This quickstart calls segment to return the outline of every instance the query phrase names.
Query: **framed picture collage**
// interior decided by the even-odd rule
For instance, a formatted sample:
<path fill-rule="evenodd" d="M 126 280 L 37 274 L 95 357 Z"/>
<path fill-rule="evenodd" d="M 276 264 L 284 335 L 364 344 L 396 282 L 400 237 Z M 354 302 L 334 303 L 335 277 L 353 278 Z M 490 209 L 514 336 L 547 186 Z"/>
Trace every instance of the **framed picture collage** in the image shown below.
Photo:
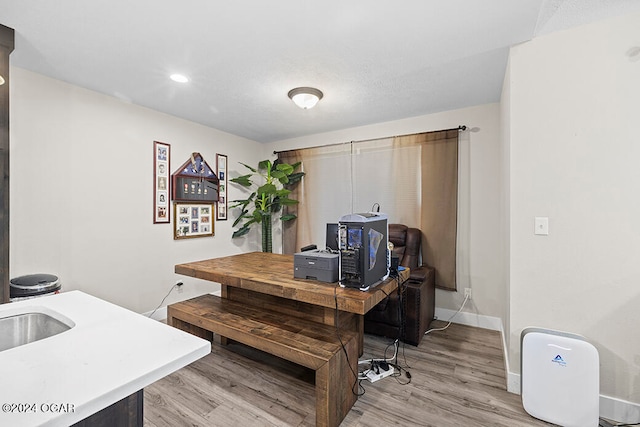
<path fill-rule="evenodd" d="M 173 219 L 173 240 L 201 237 L 214 236 L 215 232 L 215 220 L 227 220 L 227 199 L 226 195 L 227 173 L 227 156 L 222 154 L 216 154 L 215 170 L 211 169 L 200 153 L 193 153 L 188 161 L 172 174 L 171 169 L 171 148 L 170 144 L 154 141 L 153 182 L 153 224 L 170 223 Z M 183 186 L 187 189 L 176 193 L 176 185 Z"/>
<path fill-rule="evenodd" d="M 200 204 L 174 203 L 174 216 L 175 220 L 174 235 L 174 239 L 179 239 L 197 237 L 210 236 L 214 236 L 214 215 L 213 217 L 214 207 L 212 204 Z"/>

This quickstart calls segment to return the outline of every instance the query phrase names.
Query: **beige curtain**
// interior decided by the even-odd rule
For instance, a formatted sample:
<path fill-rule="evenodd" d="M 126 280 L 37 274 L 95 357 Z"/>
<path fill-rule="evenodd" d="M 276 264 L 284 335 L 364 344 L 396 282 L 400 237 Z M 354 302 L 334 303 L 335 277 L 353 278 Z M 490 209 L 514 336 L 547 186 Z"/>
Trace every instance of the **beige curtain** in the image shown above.
<path fill-rule="evenodd" d="M 297 206 L 287 207 L 288 212 L 295 212 L 298 216 L 297 220 L 283 223 L 283 253 L 298 253 L 300 248 L 309 244 L 317 244 L 320 248 L 324 243 L 324 231 L 326 222 L 337 222 L 340 216 L 348 213 L 369 211 L 376 202 L 389 217 L 389 223 L 400 223 L 421 229 L 423 233 L 423 261 L 436 269 L 436 286 L 446 289 L 456 290 L 457 167 L 457 143 L 458 129 L 355 142 L 282 152 L 277 156 L 286 163 L 302 162 L 302 169 L 306 174 L 302 182 L 293 189 L 292 197 L 300 201 Z"/>
<path fill-rule="evenodd" d="M 422 188 L 421 195 L 422 203 L 420 228 L 423 234 L 422 243 L 422 256 L 424 262 L 434 267 L 436 272 L 436 286 L 450 290 L 456 290 L 456 251 L 457 229 L 458 173 L 458 129 L 398 137 L 421 146 L 421 180 Z"/>
<path fill-rule="evenodd" d="M 294 213 L 299 217 L 295 220 L 283 223 L 283 253 L 293 254 L 300 251 L 302 247 L 311 244 L 317 244 L 320 248 L 324 243 L 319 241 L 324 232 L 327 222 L 336 222 L 340 215 L 350 212 L 349 201 L 351 192 L 349 171 L 350 167 L 350 157 L 351 143 L 283 152 L 277 154 L 281 161 L 291 164 L 302 161 L 301 170 L 306 174 L 302 181 L 292 189 L 291 197 L 299 201 L 298 205 L 285 207 L 285 213 Z M 343 185 L 333 185 L 339 182 Z"/>

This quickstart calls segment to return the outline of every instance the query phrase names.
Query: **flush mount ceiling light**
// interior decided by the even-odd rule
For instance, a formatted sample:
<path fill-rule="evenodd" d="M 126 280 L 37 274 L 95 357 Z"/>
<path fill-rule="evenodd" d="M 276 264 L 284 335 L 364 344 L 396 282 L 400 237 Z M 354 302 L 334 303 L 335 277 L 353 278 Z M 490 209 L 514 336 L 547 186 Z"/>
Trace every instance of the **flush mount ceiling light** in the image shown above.
<path fill-rule="evenodd" d="M 292 89 L 288 92 L 288 96 L 295 104 L 301 108 L 305 109 L 309 109 L 314 107 L 317 103 L 323 97 L 323 93 L 319 90 L 315 88 L 307 87 L 300 87 Z"/>
<path fill-rule="evenodd" d="M 170 77 L 170 79 L 176 82 L 182 83 L 186 83 L 190 80 L 187 77 L 181 74 L 172 74 Z"/>
<path fill-rule="evenodd" d="M 0 85 L 3 85 L 5 82 L 5 80 L 1 74 L 0 76 Z"/>

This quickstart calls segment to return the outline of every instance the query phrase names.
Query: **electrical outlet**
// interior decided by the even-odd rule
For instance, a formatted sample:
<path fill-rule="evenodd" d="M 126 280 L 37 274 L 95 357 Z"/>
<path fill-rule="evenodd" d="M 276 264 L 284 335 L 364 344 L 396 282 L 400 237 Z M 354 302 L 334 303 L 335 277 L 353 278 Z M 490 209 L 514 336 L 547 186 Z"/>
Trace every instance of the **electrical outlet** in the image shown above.
<path fill-rule="evenodd" d="M 470 288 L 465 288 L 464 290 L 464 294 L 465 298 L 472 299 L 472 289 Z"/>

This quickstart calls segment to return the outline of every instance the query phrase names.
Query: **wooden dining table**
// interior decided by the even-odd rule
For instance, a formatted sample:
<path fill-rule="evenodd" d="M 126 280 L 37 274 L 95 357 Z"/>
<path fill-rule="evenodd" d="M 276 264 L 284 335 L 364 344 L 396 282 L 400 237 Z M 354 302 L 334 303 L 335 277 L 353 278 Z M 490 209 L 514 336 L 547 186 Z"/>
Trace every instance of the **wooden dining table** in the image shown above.
<path fill-rule="evenodd" d="M 294 278 L 294 256 L 272 253 L 253 252 L 175 265 L 175 273 L 219 283 L 221 287 L 221 297 L 288 315 L 306 319 L 328 325 L 336 326 L 339 330 L 350 330 L 358 333 L 358 343 L 359 355 L 363 354 L 364 334 L 364 315 L 387 296 L 397 289 L 398 284 L 409 277 L 409 269 L 401 270 L 399 278 L 388 278 L 367 291 L 351 288 L 341 288 L 338 283 L 328 283 L 315 280 Z"/>

